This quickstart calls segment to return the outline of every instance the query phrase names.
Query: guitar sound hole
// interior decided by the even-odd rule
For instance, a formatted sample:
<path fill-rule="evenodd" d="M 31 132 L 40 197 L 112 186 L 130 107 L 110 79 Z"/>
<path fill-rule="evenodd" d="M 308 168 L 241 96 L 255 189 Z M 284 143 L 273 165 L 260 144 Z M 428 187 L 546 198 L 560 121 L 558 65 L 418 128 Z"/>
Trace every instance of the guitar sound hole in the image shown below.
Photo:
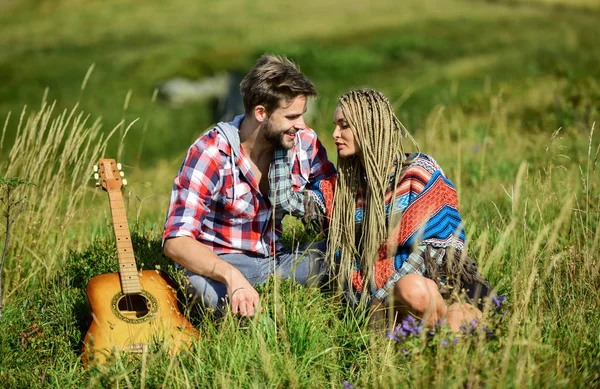
<path fill-rule="evenodd" d="M 150 304 L 147 298 L 141 295 L 128 295 L 121 297 L 118 303 L 118 309 L 123 316 L 127 318 L 134 319 L 138 319 L 143 318 L 150 313 Z"/>

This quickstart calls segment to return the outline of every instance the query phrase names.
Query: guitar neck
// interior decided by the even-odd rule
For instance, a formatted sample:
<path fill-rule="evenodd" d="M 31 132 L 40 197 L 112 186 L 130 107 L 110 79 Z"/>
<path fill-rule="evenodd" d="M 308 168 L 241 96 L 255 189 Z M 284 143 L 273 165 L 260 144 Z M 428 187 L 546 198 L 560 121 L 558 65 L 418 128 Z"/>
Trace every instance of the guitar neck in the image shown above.
<path fill-rule="evenodd" d="M 134 254 L 126 215 L 126 211 L 122 195 L 120 190 L 116 191 L 108 191 L 112 220 L 118 255 L 119 270 L 123 295 L 136 294 L 141 293 L 141 286 L 136 266 Z"/>

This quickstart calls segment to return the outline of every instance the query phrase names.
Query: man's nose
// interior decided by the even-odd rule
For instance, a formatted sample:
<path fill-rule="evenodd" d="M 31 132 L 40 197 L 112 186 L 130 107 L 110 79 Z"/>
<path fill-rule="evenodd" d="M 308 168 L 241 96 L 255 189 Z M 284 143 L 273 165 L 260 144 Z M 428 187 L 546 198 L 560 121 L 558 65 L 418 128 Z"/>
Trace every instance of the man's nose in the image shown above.
<path fill-rule="evenodd" d="M 304 120 L 303 116 L 300 116 L 296 122 L 295 125 L 295 127 L 299 129 L 303 129 L 307 127 L 307 126 Z"/>

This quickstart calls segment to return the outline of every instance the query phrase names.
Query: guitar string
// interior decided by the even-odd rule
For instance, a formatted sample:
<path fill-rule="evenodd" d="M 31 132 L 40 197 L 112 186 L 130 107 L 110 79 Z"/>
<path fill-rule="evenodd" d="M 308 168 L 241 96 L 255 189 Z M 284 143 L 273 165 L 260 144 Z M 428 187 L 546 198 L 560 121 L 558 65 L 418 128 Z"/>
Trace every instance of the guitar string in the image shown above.
<path fill-rule="evenodd" d="M 137 313 L 135 305 L 133 299 L 132 295 L 128 294 L 125 297 L 126 307 L 128 311 L 132 312 L 134 316 L 134 320 L 137 319 Z M 127 326 L 129 333 L 130 339 L 129 343 L 133 348 L 134 340 L 133 336 L 134 332 L 133 325 L 127 322 Z M 128 223 L 126 222 L 120 227 L 125 227 L 126 231 L 129 233 Z M 129 241 L 129 245 L 126 246 L 123 251 L 127 251 L 127 248 L 131 247 L 132 254 L 133 256 L 133 251 L 131 245 L 130 239 Z M 137 267 L 134 266 L 135 270 L 134 278 L 137 274 Z M 132 281 L 128 281 L 127 281 L 131 286 Z M 135 257 L 133 257 L 133 261 L 135 265 Z M 141 295 L 137 298 L 143 298 Z M 124 255 L 122 252 L 121 254 L 123 257 Z M 124 208 L 124 202 L 123 204 L 123 210 Z M 133 284 L 135 284 L 134 280 Z"/>
<path fill-rule="evenodd" d="M 113 212 L 113 229 L 115 236 L 118 256 L 121 260 L 123 257 L 119 243 L 120 237 L 117 236 L 117 221 L 115 221 L 117 209 L 125 210 L 124 201 L 121 192 L 112 192 L 118 194 L 114 200 L 109 193 L 109 197 L 111 209 Z M 131 295 L 123 293 L 124 295 L 125 307 L 127 311 L 133 312 L 136 317 L 137 315 Z M 128 344 L 132 345 L 134 341 L 134 334 L 135 332 L 133 326 L 126 320 L 124 320 L 129 338 Z M 127 220 L 120 222 L 119 226 L 121 230 L 126 229 L 129 236 L 129 230 Z M 123 290 L 125 285 L 124 274 L 120 268 L 119 274 L 121 275 L 120 279 L 122 286 Z M 120 309 L 118 301 L 116 309 L 122 314 Z M 117 208 L 116 202 L 121 206 Z M 131 241 L 129 238 L 129 242 L 131 246 Z M 133 259 L 135 264 L 135 256 Z M 126 251 L 127 247 L 123 250 Z M 133 256 L 133 249 L 132 254 Z"/>

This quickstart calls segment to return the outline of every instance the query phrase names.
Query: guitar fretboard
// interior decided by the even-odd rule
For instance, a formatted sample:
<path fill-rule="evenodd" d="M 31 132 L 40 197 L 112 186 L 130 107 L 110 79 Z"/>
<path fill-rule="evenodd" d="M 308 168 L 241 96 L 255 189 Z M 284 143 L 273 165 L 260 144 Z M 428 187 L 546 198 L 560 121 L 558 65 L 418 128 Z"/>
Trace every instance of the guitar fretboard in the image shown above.
<path fill-rule="evenodd" d="M 123 294 L 127 295 L 132 294 L 137 294 L 141 293 L 141 286 L 136 266 L 134 254 L 126 215 L 126 211 L 122 195 L 120 191 L 109 191 L 109 196 L 111 213 L 118 255 L 119 270 Z"/>

